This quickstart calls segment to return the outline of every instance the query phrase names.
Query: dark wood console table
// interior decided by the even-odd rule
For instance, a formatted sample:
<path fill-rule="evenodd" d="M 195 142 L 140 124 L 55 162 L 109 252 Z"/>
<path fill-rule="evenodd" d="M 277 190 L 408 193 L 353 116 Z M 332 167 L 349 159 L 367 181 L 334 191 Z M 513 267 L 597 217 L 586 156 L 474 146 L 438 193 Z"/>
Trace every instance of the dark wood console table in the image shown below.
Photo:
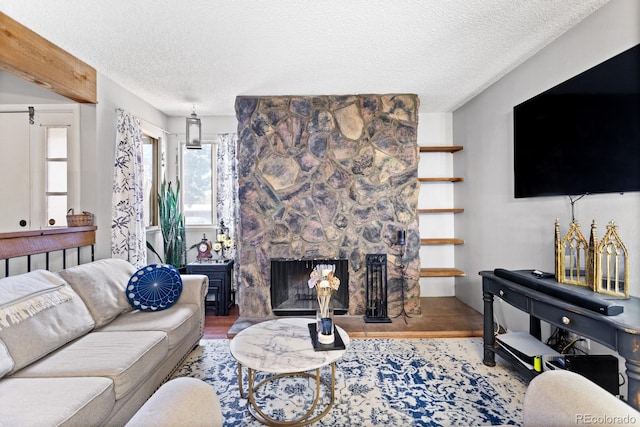
<path fill-rule="evenodd" d="M 625 366 L 628 379 L 628 403 L 640 411 L 640 298 L 632 297 L 627 300 L 616 300 L 616 304 L 624 306 L 624 312 L 615 316 L 607 316 L 578 306 L 495 275 L 492 271 L 482 271 L 484 311 L 484 356 L 483 363 L 488 366 L 495 366 L 495 353 L 510 360 L 502 349 L 495 346 L 493 307 L 494 296 L 498 296 L 506 302 L 530 315 L 530 334 L 541 339 L 541 320 L 595 341 L 615 351 L 626 360 Z"/>

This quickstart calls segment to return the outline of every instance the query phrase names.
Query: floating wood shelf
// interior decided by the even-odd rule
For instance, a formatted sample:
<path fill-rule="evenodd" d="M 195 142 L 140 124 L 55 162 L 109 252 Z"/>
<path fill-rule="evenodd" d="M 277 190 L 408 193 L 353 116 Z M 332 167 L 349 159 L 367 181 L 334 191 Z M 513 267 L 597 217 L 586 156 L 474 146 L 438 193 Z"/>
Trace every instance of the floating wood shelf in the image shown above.
<path fill-rule="evenodd" d="M 418 209 L 418 214 L 443 213 L 463 213 L 465 209 L 459 208 L 437 208 L 435 209 Z"/>
<path fill-rule="evenodd" d="M 460 177 L 426 177 L 424 178 L 418 178 L 419 182 L 460 182 L 464 181 L 464 178 Z"/>
<path fill-rule="evenodd" d="M 466 276 L 465 272 L 456 268 L 420 268 L 420 277 L 457 277 Z M 450 146 L 423 146 L 419 147 L 419 153 L 454 153 L 462 150 L 463 146 L 452 145 Z M 460 245 L 464 244 L 464 240 L 455 238 L 423 238 L 419 240 L 421 245 Z M 465 178 L 459 177 L 424 177 L 419 179 L 419 183 L 450 183 L 463 182 Z M 418 209 L 418 214 L 462 213 L 465 210 L 461 208 L 431 208 L 427 209 Z"/>
<path fill-rule="evenodd" d="M 463 239 L 453 238 L 421 238 L 420 241 L 421 245 L 441 245 L 450 244 L 459 245 L 464 244 L 464 240 Z"/>
<path fill-rule="evenodd" d="M 420 268 L 420 277 L 461 277 L 466 275 L 464 271 L 454 268 Z"/>
<path fill-rule="evenodd" d="M 419 149 L 420 152 L 431 152 L 429 153 L 439 152 L 452 153 L 460 151 L 463 149 L 463 146 L 420 146 Z"/>

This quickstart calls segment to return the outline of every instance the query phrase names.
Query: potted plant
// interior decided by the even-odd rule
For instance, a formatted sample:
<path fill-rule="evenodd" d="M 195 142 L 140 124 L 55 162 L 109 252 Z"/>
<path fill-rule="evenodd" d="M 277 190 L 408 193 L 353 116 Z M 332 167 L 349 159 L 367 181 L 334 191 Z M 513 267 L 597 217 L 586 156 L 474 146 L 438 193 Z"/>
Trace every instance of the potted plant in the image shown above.
<path fill-rule="evenodd" d="M 158 197 L 159 214 L 160 228 L 163 236 L 164 252 L 164 259 L 147 240 L 147 247 L 159 258 L 162 263 L 170 264 L 179 269 L 185 266 L 186 255 L 185 232 L 184 217 L 181 210 L 180 193 L 180 182 L 178 179 L 174 192 L 171 181 L 167 184 L 163 179 Z"/>

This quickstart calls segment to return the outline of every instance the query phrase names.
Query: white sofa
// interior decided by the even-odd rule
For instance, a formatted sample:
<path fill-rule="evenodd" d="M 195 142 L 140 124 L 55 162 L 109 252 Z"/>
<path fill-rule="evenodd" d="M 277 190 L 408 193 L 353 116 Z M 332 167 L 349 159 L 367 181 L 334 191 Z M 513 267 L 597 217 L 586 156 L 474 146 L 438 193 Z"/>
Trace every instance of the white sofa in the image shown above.
<path fill-rule="evenodd" d="M 41 270 L 0 279 L 0 426 L 78 426 L 125 425 L 198 343 L 204 331 L 204 300 L 209 280 L 203 275 L 182 275 L 183 289 L 178 302 L 166 310 L 151 312 L 133 310 L 125 294 L 126 285 L 136 269 L 128 262 L 117 259 L 106 259 L 70 268 L 57 273 Z"/>
<path fill-rule="evenodd" d="M 523 410 L 523 427 L 560 427 L 584 425 L 628 426 L 640 424 L 640 413 L 630 406 L 590 380 L 574 372 L 563 370 L 553 370 L 544 372 L 533 379 L 530 383 L 525 394 Z"/>

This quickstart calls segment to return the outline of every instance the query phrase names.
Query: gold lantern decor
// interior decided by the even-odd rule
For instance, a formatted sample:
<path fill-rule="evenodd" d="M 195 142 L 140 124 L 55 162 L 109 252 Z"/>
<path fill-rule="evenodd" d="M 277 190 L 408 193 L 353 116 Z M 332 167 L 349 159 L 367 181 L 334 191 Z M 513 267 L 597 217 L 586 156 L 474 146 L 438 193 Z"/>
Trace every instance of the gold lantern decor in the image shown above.
<path fill-rule="evenodd" d="M 557 218 L 555 225 L 556 231 L 556 281 L 562 283 L 593 287 L 588 283 L 589 260 L 588 243 L 581 231 L 579 223 L 572 221 L 569 229 L 563 238 L 560 238 L 559 221 Z"/>
<path fill-rule="evenodd" d="M 613 296 L 627 298 L 629 297 L 629 281 L 628 252 L 617 231 L 617 227 L 612 220 L 607 226 L 607 230 L 602 240 L 598 241 L 596 221 L 592 222 L 589 243 L 584 237 L 577 222 L 572 221 L 568 232 L 561 238 L 559 220 L 555 220 L 555 267 L 556 279 L 559 283 L 570 284 L 589 287 L 596 292 Z"/>
<path fill-rule="evenodd" d="M 617 227 L 612 220 L 607 226 L 607 230 L 602 240 L 595 246 L 594 259 L 594 280 L 596 292 L 609 295 L 628 298 L 629 296 L 629 287 L 628 252 L 624 244 L 617 233 Z"/>

